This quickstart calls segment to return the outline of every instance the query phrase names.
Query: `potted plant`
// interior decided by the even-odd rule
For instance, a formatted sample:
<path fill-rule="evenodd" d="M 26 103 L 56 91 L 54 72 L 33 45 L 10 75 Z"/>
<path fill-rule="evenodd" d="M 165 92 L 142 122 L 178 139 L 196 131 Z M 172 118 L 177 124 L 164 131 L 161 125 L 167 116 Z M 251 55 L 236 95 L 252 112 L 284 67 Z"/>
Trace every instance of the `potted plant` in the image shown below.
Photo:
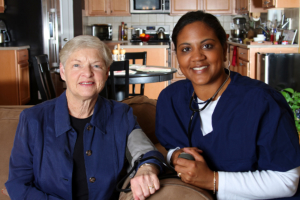
<path fill-rule="evenodd" d="M 297 92 L 295 91 L 291 88 L 286 88 L 281 91 L 282 94 L 285 98 L 287 102 L 291 108 L 294 114 L 294 117 L 297 130 L 299 135 L 300 135 L 300 92 Z M 299 140 L 300 142 L 300 139 Z"/>

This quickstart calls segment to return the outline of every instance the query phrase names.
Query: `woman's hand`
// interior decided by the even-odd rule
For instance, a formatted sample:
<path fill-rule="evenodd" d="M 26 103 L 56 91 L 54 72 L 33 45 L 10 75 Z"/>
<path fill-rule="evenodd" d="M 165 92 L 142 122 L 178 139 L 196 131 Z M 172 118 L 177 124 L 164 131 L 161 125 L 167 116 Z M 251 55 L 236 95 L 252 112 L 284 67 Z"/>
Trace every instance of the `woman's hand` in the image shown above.
<path fill-rule="evenodd" d="M 181 180 L 189 184 L 194 185 L 201 188 L 210 190 L 214 190 L 214 174 L 212 170 L 208 167 L 205 160 L 201 154 L 202 152 L 203 151 L 198 149 L 194 147 L 192 148 L 184 148 L 176 151 L 176 152 L 172 153 L 175 154 L 174 159 L 172 154 L 172 157 L 173 164 L 177 173 L 181 173 Z M 189 160 L 182 158 L 178 158 L 178 155 L 183 151 L 192 155 L 195 159 L 195 161 Z M 218 180 L 217 174 L 216 172 L 216 180 Z M 216 184 L 216 191 L 217 189 L 217 185 L 219 184 Z"/>
<path fill-rule="evenodd" d="M 155 193 L 160 187 L 160 185 L 159 180 L 157 176 L 159 172 L 159 169 L 153 164 L 149 164 L 151 165 L 145 165 L 139 168 L 134 178 L 130 180 L 133 196 L 135 200 L 143 200 L 150 196 L 150 195 Z"/>

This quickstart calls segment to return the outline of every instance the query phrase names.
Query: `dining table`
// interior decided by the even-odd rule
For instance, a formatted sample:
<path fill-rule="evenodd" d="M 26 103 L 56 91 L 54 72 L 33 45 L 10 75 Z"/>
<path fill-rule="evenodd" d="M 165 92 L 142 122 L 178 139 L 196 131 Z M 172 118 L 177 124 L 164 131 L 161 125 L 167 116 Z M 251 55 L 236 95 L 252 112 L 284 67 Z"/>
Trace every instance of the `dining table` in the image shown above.
<path fill-rule="evenodd" d="M 140 84 L 153 83 L 158 82 L 169 81 L 169 85 L 173 78 L 173 74 L 178 70 L 176 68 L 160 66 L 144 65 L 137 65 L 131 64 L 129 68 L 130 68 L 129 77 L 129 84 Z M 120 101 L 127 97 L 125 97 L 125 88 L 124 90 L 125 82 L 125 72 L 115 73 L 116 97 L 116 101 Z M 109 75 L 107 82 L 108 85 L 110 85 L 110 77 Z"/>

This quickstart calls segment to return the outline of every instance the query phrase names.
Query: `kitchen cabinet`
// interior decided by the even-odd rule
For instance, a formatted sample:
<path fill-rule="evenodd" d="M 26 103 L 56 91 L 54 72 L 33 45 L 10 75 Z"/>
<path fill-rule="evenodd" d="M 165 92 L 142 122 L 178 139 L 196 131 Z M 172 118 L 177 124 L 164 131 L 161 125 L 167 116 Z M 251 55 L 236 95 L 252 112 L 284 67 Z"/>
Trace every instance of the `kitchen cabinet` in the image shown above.
<path fill-rule="evenodd" d="M 0 98 L 0 105 L 24 105 L 30 101 L 30 91 L 29 74 L 28 51 L 27 49 L 22 49 L 20 50 L 0 50 L 0 61 L 1 65 L 0 82 L 0 89 L 1 93 Z"/>
<path fill-rule="evenodd" d="M 203 10 L 204 10 L 209 13 L 214 14 L 231 14 L 233 12 L 232 7 L 233 7 L 232 5 L 233 1 L 231 0 L 203 0 Z"/>
<path fill-rule="evenodd" d="M 300 1 L 298 0 L 263 0 L 262 2 L 262 6 L 265 8 L 295 8 L 300 7 Z"/>
<path fill-rule="evenodd" d="M 209 13 L 216 14 L 232 14 L 233 9 L 232 11 L 233 5 L 232 7 L 233 0 L 184 0 L 186 1 L 178 0 L 171 0 L 171 8 L 170 15 L 181 15 L 186 13 L 187 12 L 192 11 L 203 10 Z"/>
<path fill-rule="evenodd" d="M 257 62 L 258 62 L 257 59 L 258 53 L 298 53 L 298 50 L 299 46 L 297 45 L 249 45 L 241 44 L 233 42 L 228 42 L 229 54 L 230 58 L 229 59 L 231 65 L 230 66 L 230 70 L 235 71 L 245 76 L 247 76 L 254 79 L 259 79 L 260 75 L 258 70 L 257 70 L 259 66 Z M 234 47 L 238 48 L 237 49 L 237 55 L 236 66 L 232 66 L 232 60 Z"/>
<path fill-rule="evenodd" d="M 186 79 L 185 75 L 182 73 L 177 59 L 176 52 L 172 49 L 174 49 L 174 45 L 172 42 L 172 45 L 171 50 L 172 48 L 171 57 L 171 67 L 176 68 L 177 70 L 177 72 L 173 74 L 173 78 L 171 82 L 172 82 L 172 83 L 177 81 L 180 80 Z"/>
<path fill-rule="evenodd" d="M 5 9 L 4 4 L 4 0 L 0 0 L 0 13 L 3 13 L 4 11 L 4 7 Z"/>
<path fill-rule="evenodd" d="M 121 0 L 123 1 L 115 0 L 85 0 L 85 7 L 86 15 L 89 16 L 130 16 L 129 8 L 129 0 Z"/>
<path fill-rule="evenodd" d="M 250 76 L 250 72 L 249 55 L 249 49 L 246 48 L 236 47 L 236 50 L 234 50 L 235 46 L 234 45 L 230 45 L 229 48 L 229 59 L 230 65 L 229 70 L 237 72 L 244 76 Z M 236 51 L 236 59 L 235 66 L 232 65 L 233 58 L 234 54 L 234 51 Z"/>
<path fill-rule="evenodd" d="M 190 11 L 204 10 L 203 9 L 203 4 L 202 0 L 171 0 L 171 8 L 170 15 L 181 15 L 186 13 Z"/>
<path fill-rule="evenodd" d="M 250 50 L 246 48 L 237 47 L 237 61 L 235 70 L 239 73 L 244 76 L 250 76 L 250 72 L 249 57 L 250 54 L 249 53 Z"/>
<path fill-rule="evenodd" d="M 251 13 L 255 12 L 255 13 L 259 12 L 260 13 L 265 13 L 268 11 L 262 7 L 262 2 L 266 0 L 236 0 L 236 7 L 235 9 L 236 13 L 240 14 Z"/>

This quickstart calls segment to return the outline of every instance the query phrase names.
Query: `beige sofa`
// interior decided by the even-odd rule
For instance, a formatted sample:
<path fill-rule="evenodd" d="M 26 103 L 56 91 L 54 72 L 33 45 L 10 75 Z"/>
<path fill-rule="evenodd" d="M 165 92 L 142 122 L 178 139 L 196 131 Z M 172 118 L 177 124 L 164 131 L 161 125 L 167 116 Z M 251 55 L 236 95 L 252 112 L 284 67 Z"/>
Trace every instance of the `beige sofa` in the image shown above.
<path fill-rule="evenodd" d="M 15 133 L 18 123 L 19 119 L 19 115 L 23 109 L 31 107 L 32 106 L 0 106 L 0 161 L 0 189 L 5 187 L 4 185 L 8 178 L 9 160 L 14 139 Z M 147 135 L 150 139 L 165 157 L 167 152 L 160 144 L 157 139 L 155 135 L 155 124 L 156 104 L 156 100 L 149 99 L 145 96 L 137 96 L 126 99 L 122 101 L 127 104 L 133 108 L 133 112 L 136 117 L 138 122 Z M 211 194 L 198 188 L 194 187 L 190 187 L 178 179 L 173 180 L 168 179 L 161 182 L 161 189 L 156 195 L 152 195 L 149 199 L 165 199 L 166 197 L 170 197 L 166 199 L 186 199 L 193 200 L 191 199 L 204 200 L 212 200 L 213 198 Z M 123 200 L 128 199 L 132 199 L 128 193 L 126 195 L 122 194 L 119 198 Z M 11 199 L 8 196 L 0 194 L 0 200 L 7 200 Z M 180 194 L 187 197 L 188 198 L 181 198 Z M 172 195 L 179 198 L 171 198 Z M 194 192 L 196 196 L 192 196 Z"/>
<path fill-rule="evenodd" d="M 22 110 L 32 106 L 0 106 L 0 160 L 0 189 L 4 188 L 4 185 L 8 178 L 9 160 L 16 130 L 18 123 L 19 119 L 19 115 Z M 0 195 L 0 200 L 6 200 L 10 199 L 10 198 L 4 195 Z"/>

